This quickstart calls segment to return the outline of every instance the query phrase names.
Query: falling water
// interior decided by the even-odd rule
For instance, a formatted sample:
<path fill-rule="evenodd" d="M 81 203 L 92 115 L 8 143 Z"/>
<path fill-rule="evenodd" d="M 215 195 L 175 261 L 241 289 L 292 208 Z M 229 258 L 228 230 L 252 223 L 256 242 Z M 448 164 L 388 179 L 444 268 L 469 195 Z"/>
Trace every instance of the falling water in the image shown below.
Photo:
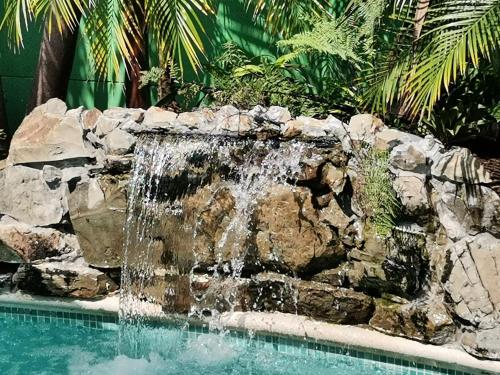
<path fill-rule="evenodd" d="M 120 318 L 122 323 L 140 325 L 146 316 L 160 315 L 165 312 L 178 312 L 184 308 L 188 314 L 199 315 L 205 314 L 207 308 L 203 293 L 195 295 L 192 288 L 196 272 L 202 265 L 204 252 L 213 252 L 214 261 L 207 269 L 213 279 L 224 278 L 240 279 L 247 261 L 248 251 L 247 243 L 251 235 L 251 217 L 258 201 L 265 198 L 266 189 L 275 184 L 294 184 L 299 175 L 301 160 L 312 146 L 299 142 L 282 142 L 245 140 L 217 137 L 195 138 L 155 136 L 143 136 L 136 147 L 133 172 L 130 180 L 127 218 L 125 228 L 125 249 L 120 300 Z M 219 236 L 213 244 L 203 243 L 200 206 L 216 207 L 220 194 L 227 194 L 234 203 L 230 217 L 226 217 Z M 234 307 L 235 289 L 224 288 L 224 298 L 230 309 Z M 212 315 L 217 314 L 218 308 L 216 302 L 209 308 Z M 196 200 L 190 205 L 186 203 L 188 199 Z"/>

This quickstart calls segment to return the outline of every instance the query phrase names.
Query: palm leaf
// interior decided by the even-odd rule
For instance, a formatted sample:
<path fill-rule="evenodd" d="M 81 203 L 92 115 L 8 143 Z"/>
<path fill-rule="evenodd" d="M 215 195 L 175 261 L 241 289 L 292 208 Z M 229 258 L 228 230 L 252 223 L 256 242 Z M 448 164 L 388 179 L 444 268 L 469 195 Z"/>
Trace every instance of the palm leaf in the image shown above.
<path fill-rule="evenodd" d="M 192 67 L 199 68 L 201 65 L 199 57 L 199 53 L 204 53 L 204 48 L 201 35 L 206 31 L 199 16 L 211 14 L 214 11 L 210 0 L 145 0 L 146 18 L 149 28 L 157 42 L 160 55 L 164 57 L 163 65 L 167 64 L 169 60 L 174 59 L 178 62 L 181 72 L 184 67 L 184 58 L 187 58 Z"/>
<path fill-rule="evenodd" d="M 121 66 L 123 62 L 130 62 L 135 58 L 133 48 L 134 43 L 141 40 L 142 36 L 138 22 L 134 11 L 136 10 L 132 1 L 113 0 L 97 0 L 94 7 L 86 18 L 85 23 L 84 36 L 91 52 L 92 62 L 96 71 L 103 77 L 107 77 L 110 72 L 118 75 Z"/>
<path fill-rule="evenodd" d="M 248 8 L 253 8 L 255 19 L 261 15 L 265 18 L 265 27 L 273 34 L 279 34 L 284 37 L 308 30 L 310 25 L 311 19 L 324 17 L 328 12 L 327 10 L 330 2 L 327 0 L 245 0 Z"/>
<path fill-rule="evenodd" d="M 441 96 L 442 90 L 448 90 L 451 83 L 457 80 L 458 76 L 465 72 L 469 64 L 477 67 L 481 58 L 489 59 L 492 52 L 500 46 L 500 0 L 480 0 L 476 1 L 464 0 L 444 0 L 441 4 L 431 9 L 428 35 L 432 40 L 418 56 L 417 65 L 408 73 L 407 82 L 403 89 L 407 95 L 403 110 L 412 117 L 429 113 Z"/>
<path fill-rule="evenodd" d="M 49 33 L 54 26 L 53 21 L 58 30 L 62 32 L 63 28 L 67 26 L 73 29 L 77 28 L 80 20 L 80 16 L 85 13 L 92 1 L 78 0 L 4 0 L 5 13 L 0 23 L 0 29 L 7 28 L 9 40 L 14 41 L 14 47 L 17 48 L 23 47 L 24 36 L 24 32 L 28 30 L 30 23 L 34 20 L 39 19 L 48 20 Z"/>

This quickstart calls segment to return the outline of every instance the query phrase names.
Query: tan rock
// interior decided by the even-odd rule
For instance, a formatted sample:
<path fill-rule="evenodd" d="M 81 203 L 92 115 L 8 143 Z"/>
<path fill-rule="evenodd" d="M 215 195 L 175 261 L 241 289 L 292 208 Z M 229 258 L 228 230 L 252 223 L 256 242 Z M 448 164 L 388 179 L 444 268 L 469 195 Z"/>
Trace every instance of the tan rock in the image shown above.
<path fill-rule="evenodd" d="M 102 116 L 102 112 L 96 108 L 89 110 L 83 112 L 82 119 L 82 125 L 83 129 L 93 131 L 95 130 L 98 119 Z"/>
<path fill-rule="evenodd" d="M 312 196 L 308 189 L 302 188 L 293 188 L 280 185 L 270 186 L 266 198 L 262 199 L 256 210 L 255 220 L 256 230 L 256 242 L 261 262 L 265 264 L 270 264 L 299 272 L 309 269 L 321 268 L 326 269 L 336 265 L 339 261 L 345 257 L 345 251 L 342 245 L 328 226 L 321 222 L 315 209 L 312 204 Z"/>
<path fill-rule="evenodd" d="M 331 163 L 328 163 L 323 166 L 322 171 L 321 180 L 323 184 L 328 185 L 335 194 L 340 194 L 344 189 L 346 182 L 346 173 L 344 169 L 333 166 Z"/>
<path fill-rule="evenodd" d="M 12 138 L 8 159 L 10 165 L 59 161 L 68 159 L 87 158 L 93 157 L 92 152 L 85 145 L 83 139 L 83 130 L 80 124 L 76 118 L 71 116 L 65 117 L 59 114 L 45 113 L 41 110 L 35 111 L 26 117 Z"/>
<path fill-rule="evenodd" d="M 55 229 L 35 227 L 24 223 L 19 222 L 7 216 L 3 216 L 0 220 L 0 261 L 5 262 L 13 262 L 17 263 L 30 262 L 47 258 L 60 256 L 72 253 L 77 254 L 79 251 L 78 241 L 74 235 L 63 233 Z"/>
<path fill-rule="evenodd" d="M 126 191 L 127 181 L 110 176 L 103 178 L 90 180 L 79 183 L 69 197 L 70 215 L 73 226 L 81 247 L 83 255 L 86 261 L 93 266 L 104 268 L 120 267 L 122 263 L 123 247 L 123 228 L 126 216 Z"/>

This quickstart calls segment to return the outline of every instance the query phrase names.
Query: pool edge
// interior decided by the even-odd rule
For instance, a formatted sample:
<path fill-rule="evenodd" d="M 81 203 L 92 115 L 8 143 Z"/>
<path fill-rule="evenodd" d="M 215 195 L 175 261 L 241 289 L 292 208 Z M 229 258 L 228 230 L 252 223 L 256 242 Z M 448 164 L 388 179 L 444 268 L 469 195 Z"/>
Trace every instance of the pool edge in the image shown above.
<path fill-rule="evenodd" d="M 290 314 L 253 312 L 234 312 L 223 314 L 214 320 L 201 321 L 197 319 L 190 319 L 189 323 L 195 326 L 206 326 L 210 323 L 228 330 L 249 331 L 262 335 L 271 335 L 292 338 L 298 340 L 305 340 L 328 344 L 344 345 L 354 349 L 358 348 L 364 351 L 385 353 L 433 365 L 445 364 L 447 368 L 463 371 L 464 370 L 487 374 L 500 374 L 500 361 L 482 360 L 478 359 L 458 348 L 426 344 L 400 337 L 390 336 L 383 333 L 362 327 L 356 326 L 337 325 L 313 320 L 307 317 Z M 60 298 L 35 296 L 18 293 L 0 293 L 0 304 L 31 306 L 52 310 L 64 309 L 74 311 L 83 311 L 118 315 L 119 299 L 117 295 L 94 301 Z M 157 317 L 153 320 L 178 321 L 178 317 L 170 316 L 161 318 Z"/>

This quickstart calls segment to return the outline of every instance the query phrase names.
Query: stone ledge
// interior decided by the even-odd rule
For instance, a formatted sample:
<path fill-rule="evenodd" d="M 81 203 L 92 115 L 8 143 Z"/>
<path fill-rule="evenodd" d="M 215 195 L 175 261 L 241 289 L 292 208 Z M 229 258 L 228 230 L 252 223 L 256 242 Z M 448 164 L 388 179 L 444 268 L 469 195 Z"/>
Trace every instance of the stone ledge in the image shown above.
<path fill-rule="evenodd" d="M 262 333 L 289 337 L 300 338 L 327 343 L 334 343 L 348 346 L 349 348 L 356 347 L 363 350 L 390 353 L 404 356 L 408 359 L 432 365 L 438 365 L 446 364 L 446 367 L 460 371 L 466 371 L 481 374 L 494 374 L 500 372 L 500 362 L 480 360 L 456 348 L 428 345 L 398 337 L 388 336 L 384 334 L 364 328 L 353 326 L 336 325 L 312 320 L 306 317 L 288 314 L 274 313 L 244 313 L 234 312 L 222 314 L 218 321 L 219 325 L 228 329 L 247 330 Z"/>
<path fill-rule="evenodd" d="M 251 331 L 257 334 L 280 336 L 311 341 L 344 345 L 351 349 L 358 348 L 364 351 L 402 356 L 406 359 L 434 366 L 442 366 L 459 371 L 465 371 L 480 374 L 493 374 L 500 373 L 500 362 L 485 360 L 480 360 L 455 347 L 448 347 L 428 345 L 398 337 L 389 336 L 369 329 L 354 326 L 336 325 L 312 320 L 306 317 L 291 314 L 248 312 L 223 313 L 217 320 L 207 318 L 204 322 L 194 319 L 190 319 L 190 324 L 197 325 L 215 324 L 214 326 L 237 331 Z M 10 305 L 36 307 L 42 307 L 48 310 L 84 311 L 102 313 L 118 314 L 119 306 L 119 295 L 114 295 L 100 300 L 90 301 L 76 300 L 64 298 L 37 297 L 20 293 L 5 293 L 0 295 L 0 305 Z M 154 312 L 154 320 L 173 321 L 179 321 L 179 316 L 169 315 L 160 316 Z"/>

